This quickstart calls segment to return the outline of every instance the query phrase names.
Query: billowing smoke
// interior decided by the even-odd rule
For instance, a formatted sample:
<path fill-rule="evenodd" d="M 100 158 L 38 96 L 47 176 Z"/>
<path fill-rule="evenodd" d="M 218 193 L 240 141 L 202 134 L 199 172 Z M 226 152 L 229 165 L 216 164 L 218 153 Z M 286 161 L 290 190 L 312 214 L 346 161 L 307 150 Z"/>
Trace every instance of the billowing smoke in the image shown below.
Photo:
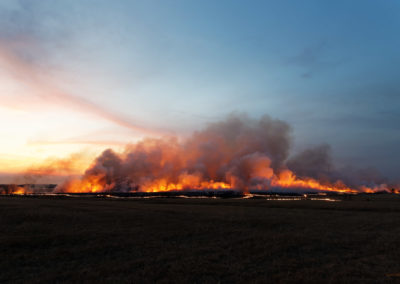
<path fill-rule="evenodd" d="M 354 188 L 363 189 L 372 189 L 375 191 L 384 190 L 388 190 L 388 188 L 397 187 L 396 185 L 389 185 L 387 180 L 383 177 L 381 173 L 375 169 L 370 167 L 369 168 L 357 169 L 347 166 L 343 168 L 339 169 L 334 166 L 331 155 L 331 146 L 325 144 L 307 149 L 290 158 L 287 162 L 287 167 L 291 170 L 300 178 L 305 178 L 310 177 L 318 180 L 323 183 L 332 183 L 339 180 L 349 186 Z"/>
<path fill-rule="evenodd" d="M 86 171 L 80 180 L 72 179 L 59 186 L 57 190 L 61 192 L 95 192 L 114 191 L 119 192 L 142 191 L 148 192 L 177 190 L 232 189 L 244 191 L 257 190 L 310 189 L 314 190 L 344 192 L 371 191 L 385 187 L 367 186 L 362 182 L 360 187 L 346 184 L 340 177 L 346 178 L 333 168 L 329 153 L 329 146 L 324 145 L 308 150 L 288 159 L 291 142 L 291 129 L 289 125 L 281 120 L 273 119 L 266 115 L 257 120 L 243 115 L 235 114 L 220 122 L 210 124 L 204 129 L 195 133 L 184 141 L 180 141 L 176 138 L 148 138 L 134 144 L 128 145 L 123 153 L 117 153 L 110 149 L 105 150 Z"/>
<path fill-rule="evenodd" d="M 334 168 L 331 157 L 331 149 L 329 145 L 325 144 L 308 149 L 307 149 L 289 159 L 287 163 L 287 166 L 298 175 L 302 177 L 310 177 L 321 180 L 330 177 Z"/>

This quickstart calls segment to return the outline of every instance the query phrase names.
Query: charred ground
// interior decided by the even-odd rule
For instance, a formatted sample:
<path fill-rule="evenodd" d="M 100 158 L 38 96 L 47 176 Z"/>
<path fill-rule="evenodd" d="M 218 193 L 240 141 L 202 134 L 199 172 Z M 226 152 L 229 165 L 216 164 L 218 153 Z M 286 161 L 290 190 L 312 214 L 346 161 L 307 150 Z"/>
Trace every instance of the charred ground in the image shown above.
<path fill-rule="evenodd" d="M 0 196 L 0 268 L 0 282 L 152 282 L 156 281 L 175 282 L 264 282 L 268 280 L 279 282 L 390 282 L 400 279 L 387 274 L 400 273 L 400 199 L 398 195 L 381 194 L 377 195 L 357 195 L 338 202 L 309 201 L 268 201 L 261 199 L 188 199 L 166 198 L 142 199 L 109 199 L 88 197 L 12 196 Z"/>

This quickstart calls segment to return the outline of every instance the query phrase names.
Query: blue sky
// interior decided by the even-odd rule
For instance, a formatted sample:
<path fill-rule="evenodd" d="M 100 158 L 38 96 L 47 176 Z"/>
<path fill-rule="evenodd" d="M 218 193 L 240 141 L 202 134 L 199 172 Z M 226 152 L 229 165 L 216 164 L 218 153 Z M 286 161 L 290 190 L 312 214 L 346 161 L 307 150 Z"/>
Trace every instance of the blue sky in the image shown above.
<path fill-rule="evenodd" d="M 253 117 L 258 117 L 266 113 L 290 123 L 293 127 L 294 151 L 323 143 L 331 144 L 336 164 L 360 167 L 374 166 L 388 176 L 395 178 L 400 154 L 397 150 L 400 140 L 400 72 L 400 2 L 396 0 L 376 1 L 160 1 L 14 1 L 2 0 L 0 5 L 0 128 L 4 135 L 0 142 L 0 171 L 8 171 L 11 162 L 18 170 L 38 158 L 59 157 L 79 151 L 96 153 L 108 146 L 117 148 L 148 135 L 174 134 L 184 136 L 207 123 L 220 119 L 232 112 L 244 112 Z"/>

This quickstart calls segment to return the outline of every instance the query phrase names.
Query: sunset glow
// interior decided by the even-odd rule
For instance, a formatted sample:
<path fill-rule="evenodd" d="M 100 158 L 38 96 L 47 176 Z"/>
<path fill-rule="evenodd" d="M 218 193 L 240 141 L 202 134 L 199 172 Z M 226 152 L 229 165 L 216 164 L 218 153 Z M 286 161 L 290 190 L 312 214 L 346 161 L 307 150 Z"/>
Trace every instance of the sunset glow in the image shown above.
<path fill-rule="evenodd" d="M 340 3 L 329 3 L 329 16 L 314 12 L 327 8 L 317 1 L 310 10 L 300 3 L 262 3 L 229 5 L 209 2 L 180 2 L 172 6 L 166 3 L 119 2 L 113 5 L 100 0 L 95 11 L 89 2 L 7 1 L 0 3 L 0 184 L 18 184 L 57 183 L 59 191 L 79 192 L 136 191 L 150 192 L 182 190 L 286 190 L 305 189 L 328 192 L 356 192 L 397 191 L 399 184 L 397 169 L 398 155 L 398 114 L 397 45 L 398 18 L 394 12 L 397 4 L 363 5 L 349 5 L 339 24 L 332 25 L 337 19 L 331 15 L 344 11 Z M 106 151 L 113 152 L 127 170 L 115 178 L 114 168 L 97 163 Z M 299 11 L 296 17 L 287 15 L 288 11 Z M 371 42 L 367 34 L 380 39 Z M 139 164 L 134 166 L 123 163 L 132 161 Z M 233 116 L 237 123 L 227 123 Z"/>

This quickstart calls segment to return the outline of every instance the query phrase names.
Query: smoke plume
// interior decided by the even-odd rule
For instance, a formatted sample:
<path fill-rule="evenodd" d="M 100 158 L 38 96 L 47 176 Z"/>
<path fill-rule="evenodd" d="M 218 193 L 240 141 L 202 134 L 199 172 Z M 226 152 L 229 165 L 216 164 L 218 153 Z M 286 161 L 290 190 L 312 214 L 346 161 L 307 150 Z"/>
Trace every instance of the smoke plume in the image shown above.
<path fill-rule="evenodd" d="M 176 137 L 162 138 L 148 138 L 134 144 L 128 145 L 123 153 L 117 153 L 110 149 L 105 150 L 84 173 L 81 179 L 72 179 L 59 186 L 57 190 L 61 192 L 99 192 L 112 191 L 121 192 L 140 191 L 149 192 L 179 190 L 226 189 L 233 189 L 242 191 L 259 190 L 302 190 L 346 192 L 364 191 L 369 192 L 384 188 L 375 185 L 367 187 L 363 182 L 360 187 L 347 185 L 340 177 L 346 177 L 340 174 L 333 167 L 330 156 L 330 148 L 326 145 L 319 146 L 305 151 L 288 159 L 291 142 L 291 128 L 286 122 L 272 118 L 266 115 L 258 119 L 252 119 L 245 115 L 234 114 L 222 121 L 210 124 L 203 130 L 194 132 L 192 136 L 180 142 Z"/>

